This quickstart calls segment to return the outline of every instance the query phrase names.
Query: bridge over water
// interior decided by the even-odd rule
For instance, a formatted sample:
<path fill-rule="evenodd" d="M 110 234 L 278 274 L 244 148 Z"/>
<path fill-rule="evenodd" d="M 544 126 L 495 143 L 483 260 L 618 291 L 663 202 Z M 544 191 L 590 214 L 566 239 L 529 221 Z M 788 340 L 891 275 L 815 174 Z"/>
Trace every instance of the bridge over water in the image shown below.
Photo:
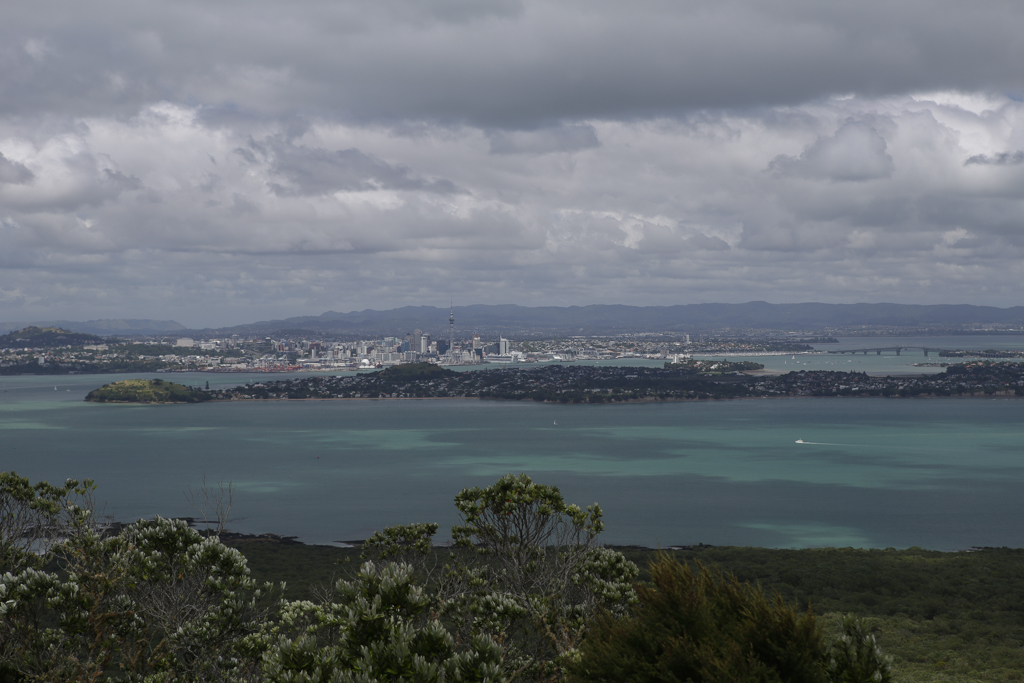
<path fill-rule="evenodd" d="M 862 353 L 866 355 L 870 352 L 875 352 L 877 356 L 888 351 L 895 351 L 896 356 L 900 356 L 903 350 L 918 349 L 923 351 L 925 358 L 932 352 L 938 352 L 944 350 L 934 347 L 898 345 L 898 346 L 837 350 L 829 350 L 828 354 L 843 354 L 850 353 L 854 355 L 858 353 Z"/>

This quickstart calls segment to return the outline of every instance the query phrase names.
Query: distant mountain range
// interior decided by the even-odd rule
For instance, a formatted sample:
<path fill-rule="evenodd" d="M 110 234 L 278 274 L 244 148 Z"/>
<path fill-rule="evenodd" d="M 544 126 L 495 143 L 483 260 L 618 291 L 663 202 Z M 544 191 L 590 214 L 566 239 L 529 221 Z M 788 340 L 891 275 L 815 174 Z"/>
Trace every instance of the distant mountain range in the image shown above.
<path fill-rule="evenodd" d="M 93 334 L 102 336 L 113 335 L 155 335 L 187 330 L 185 326 L 175 321 L 167 321 L 143 319 L 103 319 L 81 322 L 58 320 L 23 322 L 0 322 L 0 334 L 5 334 L 12 331 L 19 330 L 32 326 L 43 328 L 48 327 L 54 327 L 80 333 Z"/>
<path fill-rule="evenodd" d="M 541 336 L 602 335 L 647 332 L 695 333 L 727 329 L 761 329 L 814 331 L 826 328 L 885 327 L 956 329 L 977 324 L 1024 325 L 1024 306 L 1005 308 L 969 305 L 855 304 L 827 304 L 819 303 L 777 304 L 751 302 L 740 304 L 697 304 L 666 306 L 597 305 L 560 307 L 527 307 L 515 305 L 473 305 L 454 308 L 457 333 L 461 336 L 475 331 L 489 338 L 501 334 L 507 337 Z M 100 335 L 168 335 L 172 334 L 219 335 L 271 335 L 284 332 L 304 332 L 350 336 L 402 335 L 417 328 L 437 336 L 447 336 L 449 309 L 424 306 L 411 306 L 381 311 L 367 310 L 344 313 L 328 311 L 318 316 L 300 316 L 221 328 L 189 329 L 175 321 L 128 319 L 75 321 L 45 321 L 0 323 L 0 334 L 32 325 Z"/>
<path fill-rule="evenodd" d="M 740 329 L 813 330 L 842 327 L 904 327 L 957 328 L 974 324 L 1024 325 L 1024 306 L 1006 308 L 966 305 L 839 304 L 806 303 L 796 304 L 770 304 L 763 301 L 740 304 L 697 304 L 670 306 L 597 305 L 562 307 L 527 307 L 515 305 L 476 305 L 455 307 L 454 312 L 457 333 L 477 332 L 487 336 L 502 334 L 507 337 L 542 335 L 561 336 L 661 332 L 693 333 L 727 328 Z M 215 330 L 219 333 L 242 334 L 270 334 L 288 330 L 350 335 L 400 335 L 417 328 L 435 335 L 447 336 L 449 309 L 421 306 L 378 311 L 368 310 L 345 313 L 329 311 L 317 316 L 304 316 L 260 322 Z"/>

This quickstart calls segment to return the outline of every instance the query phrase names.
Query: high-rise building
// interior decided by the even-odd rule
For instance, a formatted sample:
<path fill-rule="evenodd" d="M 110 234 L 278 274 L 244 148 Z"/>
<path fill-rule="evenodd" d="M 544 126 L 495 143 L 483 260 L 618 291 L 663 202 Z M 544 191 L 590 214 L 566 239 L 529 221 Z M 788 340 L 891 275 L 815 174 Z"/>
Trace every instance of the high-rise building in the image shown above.
<path fill-rule="evenodd" d="M 508 355 L 510 350 L 509 347 L 509 340 L 499 337 L 499 345 L 498 343 L 499 351 L 499 355 Z"/>
<path fill-rule="evenodd" d="M 454 321 L 455 323 L 453 308 L 453 300 L 450 304 L 449 331 L 449 345 L 448 343 L 449 354 L 451 354 L 454 347 Z"/>

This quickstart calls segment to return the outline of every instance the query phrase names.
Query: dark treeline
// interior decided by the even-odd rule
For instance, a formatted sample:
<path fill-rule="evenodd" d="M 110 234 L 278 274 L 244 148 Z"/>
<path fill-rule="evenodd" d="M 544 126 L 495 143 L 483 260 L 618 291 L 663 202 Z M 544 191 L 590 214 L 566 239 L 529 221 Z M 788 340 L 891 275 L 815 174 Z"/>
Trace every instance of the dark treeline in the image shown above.
<path fill-rule="evenodd" d="M 660 401 L 792 396 L 880 396 L 887 397 L 1024 395 L 1024 363 L 981 361 L 950 366 L 945 373 L 917 376 L 876 377 L 854 372 L 814 371 L 791 372 L 780 376 L 752 376 L 743 373 L 752 369 L 740 363 L 702 361 L 700 368 L 670 363 L 664 368 L 556 365 L 525 368 L 512 367 L 468 372 L 456 372 L 433 366 L 423 373 L 412 373 L 399 366 L 376 373 L 342 376 L 312 376 L 287 380 L 267 381 L 211 392 L 214 399 L 449 398 L 475 398 L 594 404 L 639 401 Z"/>

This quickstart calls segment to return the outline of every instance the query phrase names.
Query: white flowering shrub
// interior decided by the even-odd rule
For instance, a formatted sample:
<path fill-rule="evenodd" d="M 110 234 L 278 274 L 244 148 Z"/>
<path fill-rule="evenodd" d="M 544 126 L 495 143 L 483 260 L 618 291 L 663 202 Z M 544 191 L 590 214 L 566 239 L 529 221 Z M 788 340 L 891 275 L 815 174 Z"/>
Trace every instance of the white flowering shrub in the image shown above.
<path fill-rule="evenodd" d="M 557 487 L 535 484 L 527 475 L 507 475 L 490 487 L 463 490 L 454 499 L 463 523 L 452 528 L 454 547 L 450 548 L 449 562 L 440 568 L 431 566 L 431 538 L 438 525 L 418 525 L 391 528 L 375 535 L 367 553 L 381 557 L 402 553 L 411 559 L 419 551 L 422 578 L 432 588 L 438 613 L 446 620 L 457 643 L 469 643 L 475 636 L 486 635 L 502 646 L 502 676 L 507 680 L 559 680 L 565 662 L 573 659 L 593 615 L 601 609 L 620 614 L 637 599 L 632 586 L 640 571 L 618 552 L 598 546 L 596 540 L 603 529 L 602 512 L 597 504 L 585 508 L 565 503 Z"/>
<path fill-rule="evenodd" d="M 852 615 L 843 617 L 841 634 L 829 645 L 827 656 L 827 670 L 830 683 L 888 683 L 892 682 L 891 667 L 891 659 L 884 655 L 864 622 Z"/>
<path fill-rule="evenodd" d="M 28 567 L 40 568 L 45 563 L 54 545 L 93 523 L 92 493 L 95 488 L 93 481 L 68 479 L 62 486 L 53 486 L 44 481 L 32 484 L 29 479 L 19 476 L 16 472 L 0 471 L 0 572 L 17 572 Z"/>
<path fill-rule="evenodd" d="M 29 569 L 0 576 L 0 646 L 7 665 L 30 680 L 53 681 L 121 680 L 145 682 L 252 680 L 259 670 L 259 643 L 251 638 L 261 630 L 274 600 L 269 586 L 257 586 L 250 576 L 243 557 L 214 538 L 204 538 L 183 521 L 158 518 L 127 527 L 119 536 L 105 539 L 94 533 L 83 533 L 66 540 L 59 549 L 61 575 Z"/>
<path fill-rule="evenodd" d="M 271 643 L 263 658 L 266 680 L 275 683 L 366 683 L 406 681 L 420 683 L 497 683 L 500 679 L 500 648 L 487 637 L 478 635 L 467 647 L 456 650 L 454 638 L 429 611 L 432 600 L 415 582 L 413 569 L 409 564 L 387 563 L 380 567 L 371 562 L 365 562 L 354 581 L 337 581 L 333 598 L 320 604 L 306 601 L 285 603 L 279 623 L 268 635 Z"/>
<path fill-rule="evenodd" d="M 132 618 L 122 620 L 118 632 L 119 661 L 127 671 L 146 676 L 165 671 L 192 680 L 219 680 L 234 677 L 246 668 L 245 637 L 258 633 L 271 610 L 273 589 L 270 585 L 259 585 L 250 577 L 244 556 L 238 551 L 223 545 L 217 537 L 204 537 L 182 520 L 157 519 L 150 521 L 141 521 L 129 527 L 112 542 L 111 564 L 121 569 L 120 587 L 121 609 Z"/>
<path fill-rule="evenodd" d="M 0 501 L 17 519 L 5 520 L 0 581 L 0 677 L 37 681 L 122 681 L 144 683 L 271 681 L 277 683 L 372 683 L 376 682 L 471 683 L 562 679 L 565 664 L 579 659 L 578 648 L 595 613 L 622 614 L 637 600 L 633 585 L 639 570 L 621 555 L 595 543 L 603 527 L 600 507 L 565 505 L 558 488 L 534 484 L 528 477 L 508 475 L 489 488 L 463 490 L 455 500 L 463 521 L 452 530 L 454 542 L 447 554 L 433 551 L 436 523 L 393 527 L 374 535 L 364 547 L 365 554 L 389 561 L 364 563 L 353 580 L 341 580 L 319 601 L 279 601 L 272 587 L 254 582 L 241 553 L 190 528 L 185 521 L 158 518 L 133 524 L 114 537 L 104 538 L 94 524 L 88 498 L 92 484 L 69 481 L 64 487 L 34 486 L 13 474 L 0 481 Z"/>

